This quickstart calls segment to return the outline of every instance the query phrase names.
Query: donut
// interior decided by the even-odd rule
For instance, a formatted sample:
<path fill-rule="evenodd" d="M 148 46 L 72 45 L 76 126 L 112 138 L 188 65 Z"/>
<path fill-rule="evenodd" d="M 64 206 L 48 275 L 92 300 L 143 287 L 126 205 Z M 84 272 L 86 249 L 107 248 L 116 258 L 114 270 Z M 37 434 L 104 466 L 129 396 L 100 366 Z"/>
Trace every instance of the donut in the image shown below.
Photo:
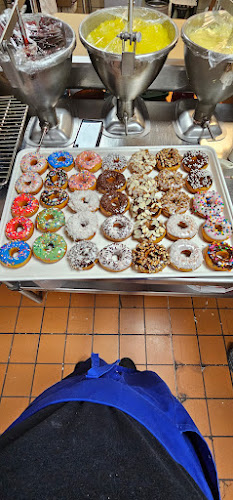
<path fill-rule="evenodd" d="M 160 171 L 156 179 L 157 180 L 158 188 L 162 191 L 166 191 L 174 189 L 180 189 L 184 186 L 185 182 L 183 177 L 181 173 L 177 172 L 170 171 L 169 169 L 165 169 Z"/>
<path fill-rule="evenodd" d="M 132 154 L 132 155 L 129 161 L 128 166 L 129 170 L 133 173 L 140 174 L 142 177 L 144 174 L 148 174 L 155 168 L 156 164 L 156 157 L 155 155 L 150 153 L 148 149 L 144 149 Z"/>
<path fill-rule="evenodd" d="M 20 195 L 15 198 L 12 204 L 11 208 L 11 212 L 14 218 L 15 217 L 21 216 L 26 217 L 31 217 L 38 211 L 39 207 L 39 201 L 32 195 L 24 193 L 21 193 Z"/>
<path fill-rule="evenodd" d="M 133 225 L 134 227 L 133 221 L 123 215 L 114 215 L 114 216 L 107 218 L 103 223 L 101 227 L 103 235 L 108 239 L 112 241 L 119 242 L 124 240 L 130 237 L 133 231 Z"/>
<path fill-rule="evenodd" d="M 123 174 L 115 171 L 113 170 L 105 170 L 104 172 L 100 174 L 97 180 L 97 182 L 96 187 L 99 192 L 103 194 L 107 193 L 109 191 L 123 191 L 126 187 L 126 180 Z"/>
<path fill-rule="evenodd" d="M 199 191 L 207 191 L 212 185 L 213 181 L 212 177 L 209 172 L 208 172 L 201 170 L 191 169 L 188 175 L 185 180 L 185 183 L 187 188 L 191 193 L 195 193 Z"/>
<path fill-rule="evenodd" d="M 140 219 L 150 219 L 158 217 L 161 214 L 162 208 L 161 202 L 152 195 L 149 193 L 140 196 L 136 199 L 133 202 L 130 207 L 131 214 L 133 218 Z"/>
<path fill-rule="evenodd" d="M 204 255 L 206 263 L 211 269 L 218 271 L 231 271 L 233 267 L 233 247 L 225 242 L 212 242 L 204 251 Z"/>
<path fill-rule="evenodd" d="M 103 160 L 102 165 L 102 169 L 105 170 L 114 170 L 121 173 L 126 169 L 127 165 L 127 160 L 125 156 L 121 154 L 111 153 L 106 156 Z"/>
<path fill-rule="evenodd" d="M 120 272 L 125 270 L 131 266 L 132 262 L 132 251 L 122 243 L 113 243 L 103 248 L 99 253 L 98 256 L 99 263 L 105 270 L 113 272 Z"/>
<path fill-rule="evenodd" d="M 20 194 L 21 193 L 31 194 L 33 195 L 38 193 L 41 189 L 43 185 L 43 181 L 41 177 L 38 173 L 28 172 L 29 173 L 22 174 L 18 179 L 16 182 L 15 187 L 16 191 Z"/>
<path fill-rule="evenodd" d="M 123 214 L 129 209 L 129 200 L 126 194 L 123 193 L 118 191 L 113 191 L 103 195 L 100 201 L 100 209 L 103 214 L 108 217 L 112 215 L 116 215 Z"/>
<path fill-rule="evenodd" d="M 68 235 L 75 241 L 92 239 L 96 233 L 98 226 L 97 217 L 94 213 L 87 211 L 82 211 L 73 215 L 69 217 L 65 227 Z"/>
<path fill-rule="evenodd" d="M 3 245 L 0 249 L 0 261 L 2 265 L 11 268 L 18 268 L 23 266 L 27 264 L 31 257 L 32 252 L 30 246 L 26 242 L 17 240 L 18 241 L 12 241 Z"/>
<path fill-rule="evenodd" d="M 66 253 L 67 247 L 66 243 L 63 237 L 57 234 L 53 233 L 46 233 L 36 238 L 33 244 L 33 248 L 32 248 L 34 256 L 39 260 L 45 263 L 54 263 L 62 259 Z"/>
<path fill-rule="evenodd" d="M 209 157 L 206 153 L 199 150 L 196 150 L 192 151 L 187 151 L 184 155 L 181 163 L 184 169 L 189 173 L 192 168 L 197 169 L 202 169 L 207 167 L 209 161 Z"/>
<path fill-rule="evenodd" d="M 138 198 L 137 197 L 142 195 L 143 194 L 150 193 L 151 195 L 157 192 L 157 182 L 156 178 L 147 177 L 143 177 L 139 174 L 132 174 L 130 178 L 128 179 L 127 180 L 127 191 L 130 196 L 134 198 Z"/>
<path fill-rule="evenodd" d="M 198 228 L 194 219 L 194 218 L 186 214 L 173 214 L 168 220 L 166 225 L 167 233 L 168 238 L 174 241 L 180 239 L 186 239 L 188 240 L 193 238 L 198 232 Z"/>
<path fill-rule="evenodd" d="M 58 208 L 62 209 L 63 208 L 67 205 L 69 198 L 69 197 L 65 190 L 56 188 L 52 189 L 48 189 L 44 190 L 41 194 L 40 201 L 41 205 L 46 208 Z"/>
<path fill-rule="evenodd" d="M 20 216 L 21 217 L 16 217 L 12 219 L 6 224 L 5 233 L 6 237 L 11 240 L 15 241 L 16 240 L 25 241 L 29 239 L 32 235 L 34 230 L 34 225 L 30 219 Z"/>
<path fill-rule="evenodd" d="M 91 241 L 82 240 L 77 243 L 69 250 L 67 254 L 67 258 L 69 262 L 71 268 L 78 271 L 81 270 L 88 270 L 92 268 L 97 262 L 98 250 L 96 244 Z"/>
<path fill-rule="evenodd" d="M 62 169 L 66 171 L 70 171 L 74 166 L 74 159 L 72 155 L 68 152 L 64 151 L 58 151 L 49 155 L 48 158 L 49 167 L 53 170 Z"/>
<path fill-rule="evenodd" d="M 174 214 L 181 214 L 187 211 L 189 207 L 190 201 L 190 200 L 187 194 L 181 191 L 177 190 L 170 190 L 172 191 L 167 191 L 162 197 L 160 201 L 162 205 L 162 211 L 165 216 L 168 217 Z"/>
<path fill-rule="evenodd" d="M 202 227 L 202 234 L 205 241 L 210 242 L 214 241 L 221 242 L 231 237 L 232 235 L 232 226 L 230 222 L 225 218 L 224 219 L 224 215 L 219 215 L 221 216 L 210 217 L 205 221 Z"/>
<path fill-rule="evenodd" d="M 213 190 L 206 193 L 196 193 L 193 198 L 192 202 L 192 206 L 193 212 L 201 217 L 206 218 L 212 216 L 216 216 L 222 214 L 224 208 L 224 204 L 222 199 L 220 195 L 215 191 Z"/>
<path fill-rule="evenodd" d="M 61 169 L 57 169 L 59 170 L 50 170 L 45 180 L 44 184 L 44 188 L 46 189 L 50 189 L 59 188 L 66 189 L 68 184 L 68 177 L 65 171 Z"/>
<path fill-rule="evenodd" d="M 79 212 L 81 210 L 89 210 L 92 212 L 98 211 L 99 207 L 99 199 L 98 194 L 94 191 L 88 190 L 86 191 L 74 191 L 70 196 L 68 204 L 69 208 L 75 212 Z"/>
<path fill-rule="evenodd" d="M 169 169 L 169 171 L 173 171 L 177 170 L 180 166 L 182 158 L 177 149 L 171 148 L 172 149 L 164 148 L 156 154 L 156 166 L 158 170 Z"/>
<path fill-rule="evenodd" d="M 69 179 L 68 182 L 68 186 L 69 188 L 72 192 L 76 190 L 82 191 L 83 190 L 89 190 L 87 189 L 94 190 L 96 187 L 96 180 L 95 175 L 85 170 L 83 170 L 76 174 L 72 175 Z"/>
<path fill-rule="evenodd" d="M 147 240 L 147 239 L 153 242 L 153 243 L 157 243 L 161 241 L 165 236 L 166 234 L 166 230 L 165 226 L 156 219 L 151 220 L 145 219 L 140 219 L 135 222 L 134 227 L 133 234 L 133 238 L 139 241 Z"/>
<path fill-rule="evenodd" d="M 180 271 L 187 272 L 193 271 L 200 267 L 203 262 L 203 257 L 201 249 L 197 245 L 190 241 L 185 239 L 179 239 L 178 241 L 174 242 L 171 246 L 169 250 L 170 256 L 170 262 L 172 267 Z"/>
<path fill-rule="evenodd" d="M 43 174 L 46 170 L 48 166 L 48 162 L 46 158 L 42 155 L 39 153 L 26 153 L 22 158 L 20 162 L 20 166 L 23 173 L 27 173 L 31 172 L 34 173 Z"/>
<path fill-rule="evenodd" d="M 135 270 L 141 273 L 156 273 L 162 271 L 165 267 L 170 261 L 169 254 L 167 250 L 163 245 L 159 245 L 154 243 L 149 240 L 145 240 L 138 244 L 137 244 L 136 248 L 132 250 L 133 258 L 133 266 Z"/>
<path fill-rule="evenodd" d="M 60 209 L 55 208 L 51 208 L 49 209 L 45 209 L 38 213 L 36 219 L 36 228 L 42 232 L 55 232 L 65 225 L 65 217 L 63 213 Z"/>
<path fill-rule="evenodd" d="M 75 160 L 75 167 L 80 170 L 86 170 L 90 172 L 94 172 L 98 171 L 101 167 L 102 163 L 102 159 L 97 153 L 90 151 L 84 151 L 78 155 Z"/>

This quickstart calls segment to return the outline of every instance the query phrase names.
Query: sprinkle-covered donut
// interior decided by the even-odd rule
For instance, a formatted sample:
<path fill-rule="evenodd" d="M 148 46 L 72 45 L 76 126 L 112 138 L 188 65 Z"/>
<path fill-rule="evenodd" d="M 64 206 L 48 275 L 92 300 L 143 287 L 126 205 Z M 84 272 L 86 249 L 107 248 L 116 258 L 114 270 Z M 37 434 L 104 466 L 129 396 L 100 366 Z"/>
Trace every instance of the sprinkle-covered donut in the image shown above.
<path fill-rule="evenodd" d="M 160 171 L 156 179 L 158 184 L 158 188 L 163 191 L 166 191 L 174 189 L 180 189 L 184 186 L 185 182 L 183 177 L 181 173 L 177 172 L 171 171 L 169 169 L 165 169 L 161 171 Z"/>
<path fill-rule="evenodd" d="M 156 164 L 156 157 L 154 154 L 150 153 L 148 149 L 144 149 L 134 153 L 133 153 L 129 161 L 128 166 L 129 170 L 133 173 L 140 174 L 142 177 L 144 174 L 148 174 L 155 168 Z"/>
<path fill-rule="evenodd" d="M 105 170 L 104 172 L 100 174 L 97 180 L 97 182 L 96 187 L 99 192 L 104 194 L 110 191 L 123 191 L 126 187 L 126 180 L 123 174 L 115 171 L 113 170 Z"/>
<path fill-rule="evenodd" d="M 113 192 L 106 193 L 103 195 L 100 201 L 100 209 L 103 214 L 107 217 L 111 216 L 112 215 L 124 214 L 129 208 L 129 200 L 126 194 L 123 193 L 119 191 L 111 191 Z"/>
<path fill-rule="evenodd" d="M 13 204 L 12 202 L 11 210 L 13 217 L 23 216 L 24 217 L 31 217 L 38 211 L 39 207 L 39 201 L 32 195 L 24 193 L 22 193 L 14 199 Z"/>
<path fill-rule="evenodd" d="M 107 218 L 103 223 L 101 227 L 103 233 L 106 238 L 112 241 L 118 242 L 126 239 L 131 236 L 133 229 L 133 225 L 134 227 L 133 221 L 123 215 L 114 215 L 114 216 Z"/>
<path fill-rule="evenodd" d="M 65 218 L 64 213 L 59 209 L 55 208 L 51 208 L 49 209 L 45 209 L 38 213 L 36 219 L 36 228 L 42 232 L 55 232 L 65 225 Z"/>
<path fill-rule="evenodd" d="M 64 151 L 58 151 L 49 155 L 48 159 L 49 167 L 54 170 L 61 169 L 68 171 L 69 171 L 73 168 L 74 164 L 74 159 L 72 155 L 68 152 Z"/>
<path fill-rule="evenodd" d="M 168 169 L 171 171 L 177 170 L 180 166 L 182 158 L 177 149 L 171 148 L 164 148 L 156 154 L 156 166 L 159 170 Z"/>
<path fill-rule="evenodd" d="M 34 173 L 43 174 L 46 170 L 48 166 L 48 162 L 46 158 L 42 155 L 39 153 L 26 153 L 22 158 L 20 162 L 20 166 L 23 173 L 33 172 Z"/>
<path fill-rule="evenodd" d="M 59 188 L 66 189 L 66 188 L 68 184 L 68 177 L 65 171 L 61 169 L 57 169 L 59 170 L 50 170 L 45 180 L 44 184 L 44 188 L 46 189 L 50 189 Z"/>
<path fill-rule="evenodd" d="M 20 194 L 21 193 L 33 194 L 31 195 L 33 195 L 38 193 L 41 189 L 43 185 L 43 181 L 41 176 L 37 173 L 30 172 L 23 174 L 17 179 L 15 186 L 16 191 Z"/>
<path fill-rule="evenodd" d="M 114 170 L 121 173 L 126 169 L 127 165 L 127 160 L 125 156 L 121 154 L 111 153 L 113 154 L 108 154 L 103 160 L 102 165 L 102 169 L 105 170 Z"/>
<path fill-rule="evenodd" d="M 62 259 L 66 253 L 67 247 L 66 243 L 63 237 L 57 234 L 53 233 L 45 233 L 36 239 L 33 244 L 33 253 L 35 257 L 39 260 L 43 261 L 45 263 L 54 263 Z"/>
<path fill-rule="evenodd" d="M 92 268 L 97 262 L 98 250 L 96 244 L 91 241 L 82 240 L 77 243 L 68 251 L 67 256 L 71 268 L 78 271 L 83 270 L 88 270 Z"/>
<path fill-rule="evenodd" d="M 182 161 L 182 165 L 184 169 L 188 172 L 193 168 L 194 169 L 202 169 L 207 167 L 209 161 L 209 157 L 206 153 L 199 150 L 195 150 L 197 151 L 187 151 L 184 155 Z"/>
<path fill-rule="evenodd" d="M 30 260 L 32 252 L 30 246 L 26 242 L 17 240 L 18 241 L 12 241 L 8 243 L 3 245 L 0 249 L 0 261 L 2 265 L 11 268 L 18 268 L 24 266 Z"/>
<path fill-rule="evenodd" d="M 215 191 L 213 190 L 206 193 L 196 193 L 193 198 L 192 203 L 193 212 L 201 217 L 206 218 L 212 216 L 216 216 L 222 214 L 224 208 L 224 204 L 222 199 L 220 195 Z"/>
<path fill-rule="evenodd" d="M 225 242 L 212 242 L 204 251 L 204 255 L 207 265 L 212 269 L 219 271 L 231 271 L 233 267 L 233 249 L 230 245 Z"/>
<path fill-rule="evenodd" d="M 25 241 L 29 239 L 32 235 L 34 230 L 34 225 L 30 219 L 20 216 L 22 217 L 16 217 L 12 219 L 6 224 L 5 233 L 6 237 L 11 240 L 15 241 L 16 240 Z"/>
<path fill-rule="evenodd" d="M 53 189 L 45 190 L 41 193 L 40 202 L 43 207 L 48 208 L 58 208 L 62 209 L 63 208 L 67 205 L 69 198 L 69 197 L 66 191 L 62 189 L 55 188 Z"/>
<path fill-rule="evenodd" d="M 232 235 L 232 226 L 230 222 L 222 215 L 220 215 L 216 217 L 209 217 L 205 222 L 202 227 L 202 231 L 203 237 L 207 242 L 217 241 L 220 242 L 225 240 L 231 237 Z"/>
<path fill-rule="evenodd" d="M 166 233 L 166 229 L 163 223 L 160 222 L 156 219 L 148 220 L 150 219 L 139 219 L 135 221 L 133 233 L 133 238 L 139 241 L 147 240 L 147 239 L 153 242 L 153 243 L 157 243 L 159 242 L 165 237 Z"/>
<path fill-rule="evenodd" d="M 74 241 L 83 240 L 87 240 L 93 238 L 96 233 L 98 227 L 98 223 L 96 214 L 86 210 L 87 211 L 82 211 L 71 216 L 68 220 L 66 224 L 65 228 L 68 234 Z"/>
<path fill-rule="evenodd" d="M 79 154 L 76 158 L 75 163 L 75 167 L 80 170 L 86 170 L 90 172 L 94 172 L 98 171 L 101 167 L 102 163 L 102 159 L 97 153 L 90 151 L 83 151 L 83 152 Z"/>
<path fill-rule="evenodd" d="M 149 240 L 145 240 L 138 244 L 137 244 L 136 248 L 132 251 L 133 257 L 133 266 L 136 271 L 143 273 L 156 273 L 162 271 L 166 266 L 166 265 L 170 263 L 170 259 L 169 254 L 167 250 L 163 245 L 159 245 L 154 243 Z"/>
<path fill-rule="evenodd" d="M 86 170 L 82 170 L 77 174 L 72 175 L 69 179 L 68 182 L 68 186 L 71 191 L 80 190 L 78 191 L 89 190 L 87 189 L 94 190 L 96 187 L 96 180 L 95 175 L 91 173 Z"/>
<path fill-rule="evenodd" d="M 167 222 L 167 237 L 172 240 L 183 239 L 191 239 L 197 234 L 198 228 L 194 218 L 189 215 L 185 214 L 175 214 L 170 217 Z"/>
<path fill-rule="evenodd" d="M 189 207 L 190 201 L 189 196 L 185 193 L 181 191 L 177 190 L 172 190 L 167 192 L 163 195 L 163 196 L 160 201 L 162 205 L 162 211 L 165 216 L 168 217 L 174 214 L 181 214 L 187 211 Z"/>
<path fill-rule="evenodd" d="M 213 181 L 212 177 L 210 173 L 206 171 L 194 169 L 191 169 L 188 176 L 186 177 L 185 182 L 187 188 L 191 193 L 195 193 L 199 191 L 207 191 L 212 185 Z"/>
<path fill-rule="evenodd" d="M 93 212 L 97 211 L 99 208 L 99 198 L 98 194 L 94 191 L 90 190 L 85 190 L 87 191 L 74 191 L 70 196 L 68 205 L 74 212 L 78 212 L 81 210 L 85 210 L 87 209 Z"/>
<path fill-rule="evenodd" d="M 128 193 L 131 197 L 136 198 L 139 196 L 150 193 L 151 195 L 157 192 L 157 178 L 146 177 L 142 177 L 141 174 L 132 174 L 128 180 L 127 178 L 127 191 Z"/>
<path fill-rule="evenodd" d="M 203 262 L 203 257 L 201 249 L 195 244 L 189 240 L 179 239 L 171 245 L 169 250 L 170 254 L 170 259 L 172 267 L 180 271 L 187 272 L 193 271 L 201 266 Z"/>
<path fill-rule="evenodd" d="M 120 272 L 125 270 L 131 266 L 132 262 L 132 251 L 122 243 L 113 243 L 103 248 L 99 253 L 98 256 L 99 263 L 105 270 L 113 272 Z"/>
<path fill-rule="evenodd" d="M 156 218 L 161 214 L 162 208 L 161 202 L 152 194 L 148 193 L 146 195 L 146 193 L 134 199 L 130 207 L 131 215 L 138 220 L 141 219 L 148 219 L 150 220 Z"/>

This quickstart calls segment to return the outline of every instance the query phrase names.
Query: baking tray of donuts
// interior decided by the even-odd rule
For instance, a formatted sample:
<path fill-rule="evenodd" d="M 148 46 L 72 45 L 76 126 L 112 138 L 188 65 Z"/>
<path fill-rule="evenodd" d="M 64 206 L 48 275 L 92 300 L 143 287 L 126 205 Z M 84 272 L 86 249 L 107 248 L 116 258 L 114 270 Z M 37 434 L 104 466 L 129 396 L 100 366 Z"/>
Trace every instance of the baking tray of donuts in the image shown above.
<path fill-rule="evenodd" d="M 33 149 L 21 150 L 17 156 L 8 192 L 1 223 L 0 260 L 1 266 L 1 280 L 83 279 L 85 270 L 85 279 L 103 279 L 126 278 L 144 277 L 160 279 L 169 278 L 195 278 L 228 277 L 233 265 L 232 230 L 232 205 L 215 151 L 208 147 L 193 148 L 185 146 L 164 148 L 155 146 L 147 149 L 131 147 L 119 148 L 115 151 L 104 148 L 96 148 L 91 151 L 75 148 L 64 151 L 47 148 L 37 153 Z"/>

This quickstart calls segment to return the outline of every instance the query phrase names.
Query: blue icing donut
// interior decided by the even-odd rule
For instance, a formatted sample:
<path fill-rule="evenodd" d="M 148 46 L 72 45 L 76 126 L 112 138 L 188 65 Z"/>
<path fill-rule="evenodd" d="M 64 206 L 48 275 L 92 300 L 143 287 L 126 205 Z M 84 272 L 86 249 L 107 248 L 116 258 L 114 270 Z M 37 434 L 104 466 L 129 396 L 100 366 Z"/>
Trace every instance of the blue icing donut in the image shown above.
<path fill-rule="evenodd" d="M 72 155 L 68 152 L 64 151 L 59 151 L 53 153 L 49 155 L 48 160 L 49 166 L 53 169 L 60 169 L 69 170 L 73 167 L 74 163 L 74 159 Z"/>
<path fill-rule="evenodd" d="M 29 245 L 24 241 L 20 241 L 16 240 L 3 245 L 0 249 L 0 260 L 1 264 L 7 267 L 20 267 L 26 264 L 29 259 L 30 259 L 31 255 L 31 249 Z"/>

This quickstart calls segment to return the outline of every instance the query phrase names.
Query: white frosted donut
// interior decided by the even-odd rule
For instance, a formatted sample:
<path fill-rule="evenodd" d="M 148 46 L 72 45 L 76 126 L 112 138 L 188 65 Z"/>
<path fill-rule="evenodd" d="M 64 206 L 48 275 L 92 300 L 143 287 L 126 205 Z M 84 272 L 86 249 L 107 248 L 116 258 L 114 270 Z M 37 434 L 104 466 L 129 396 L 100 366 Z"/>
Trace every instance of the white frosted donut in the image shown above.
<path fill-rule="evenodd" d="M 185 180 L 184 182 L 184 178 L 181 173 L 175 171 L 171 171 L 167 169 L 165 169 L 160 171 L 156 179 L 158 184 L 159 189 L 163 191 L 167 191 L 171 189 L 180 189 L 184 186 Z"/>
<path fill-rule="evenodd" d="M 196 245 L 188 240 L 180 239 L 173 243 L 169 249 L 171 265 L 175 268 L 181 271 L 192 271 L 200 267 L 203 261 L 203 257 L 201 249 Z"/>
<path fill-rule="evenodd" d="M 125 156 L 121 154 L 111 153 L 112 154 L 108 154 L 103 160 L 102 165 L 102 170 L 114 170 L 118 172 L 122 172 L 126 169 L 127 165 L 127 160 Z"/>
<path fill-rule="evenodd" d="M 98 226 L 96 214 L 89 211 L 82 211 L 79 213 L 77 213 L 71 216 L 68 220 L 65 227 L 68 234 L 74 241 L 90 239 L 95 235 Z"/>
<path fill-rule="evenodd" d="M 220 215 L 220 216 L 213 217 L 209 217 L 203 225 L 203 231 L 208 240 L 212 241 L 216 241 L 220 242 L 225 240 L 231 237 L 232 233 L 232 226 L 230 222 L 225 218 L 224 219 L 224 215 Z"/>
<path fill-rule="evenodd" d="M 194 237 L 197 233 L 198 229 L 197 225 L 193 217 L 190 216 L 185 214 L 175 214 L 170 217 L 167 222 L 167 233 L 169 237 L 170 235 L 172 239 L 190 239 Z"/>
<path fill-rule="evenodd" d="M 15 188 L 18 193 L 35 194 L 39 192 L 43 185 L 43 181 L 41 177 L 38 173 L 29 172 L 21 175 L 16 182 L 15 187 Z"/>
<path fill-rule="evenodd" d="M 123 244 L 121 243 L 112 243 L 102 249 L 99 253 L 98 257 L 100 265 L 105 269 L 109 271 L 115 272 L 119 272 L 124 270 L 131 266 L 132 260 L 132 251 Z"/>
<path fill-rule="evenodd" d="M 86 240 L 77 242 L 68 252 L 67 257 L 70 265 L 72 269 L 77 270 L 86 270 L 91 268 L 95 264 L 97 260 L 98 250 L 96 244 L 91 241 L 84 241 Z"/>
<path fill-rule="evenodd" d="M 68 205 L 74 212 L 78 212 L 81 210 L 85 210 L 87 209 L 91 211 L 91 212 L 95 212 L 99 207 L 99 198 L 97 193 L 91 190 L 86 190 L 88 191 L 75 191 L 70 195 Z"/>
<path fill-rule="evenodd" d="M 23 173 L 27 172 L 31 172 L 40 174 L 44 173 L 47 168 L 48 164 L 47 160 L 44 156 L 39 153 L 34 152 L 36 153 L 28 153 L 23 156 L 20 162 L 20 166 Z"/>
<path fill-rule="evenodd" d="M 204 218 L 206 218 L 212 216 L 216 216 L 222 213 L 224 208 L 224 204 L 222 199 L 221 197 L 216 191 L 212 190 L 205 193 L 196 193 L 193 198 L 193 211 L 197 213 Z"/>
<path fill-rule="evenodd" d="M 113 241 L 122 241 L 128 238 L 132 233 L 134 224 L 133 221 L 123 215 L 114 215 L 104 220 L 102 225 L 102 229 L 103 233 L 107 239 L 109 239 Z"/>

